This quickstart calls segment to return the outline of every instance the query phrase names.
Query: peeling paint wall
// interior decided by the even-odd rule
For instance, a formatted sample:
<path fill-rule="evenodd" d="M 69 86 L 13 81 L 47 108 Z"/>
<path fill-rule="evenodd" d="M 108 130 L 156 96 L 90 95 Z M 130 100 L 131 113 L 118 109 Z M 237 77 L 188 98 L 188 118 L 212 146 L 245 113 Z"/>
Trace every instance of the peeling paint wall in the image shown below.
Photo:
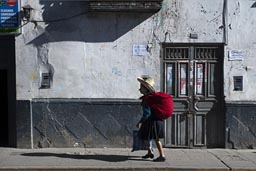
<path fill-rule="evenodd" d="M 253 1 L 239 0 L 232 1 L 224 0 L 209 1 L 197 0 L 192 1 L 164 0 L 161 9 L 157 14 L 143 14 L 139 16 L 135 14 L 111 13 L 87 13 L 85 2 L 78 1 L 74 2 L 42 1 L 26 0 L 22 5 L 29 4 L 34 8 L 32 20 L 40 21 L 28 23 L 24 25 L 22 34 L 16 38 L 17 88 L 17 99 L 29 99 L 41 97 L 54 98 L 135 98 L 139 96 L 136 77 L 145 74 L 153 75 L 156 79 L 156 88 L 160 90 L 160 54 L 161 43 L 165 42 L 204 43 L 227 43 L 225 53 L 224 75 L 225 81 L 225 95 L 227 101 L 246 100 L 256 100 L 255 91 L 252 83 L 256 80 L 254 63 L 256 51 L 255 32 L 256 26 L 255 21 L 256 9 Z M 49 72 L 53 74 L 52 85 L 50 89 L 39 89 L 41 72 Z M 228 51 L 237 49 L 242 50 L 246 53 L 243 61 L 228 61 Z M 143 56 L 132 56 L 132 46 L 138 44 L 149 45 L 148 52 Z M 244 76 L 244 90 L 240 92 L 233 91 L 233 79 L 235 75 Z M 190 33 L 196 33 L 199 39 L 189 39 Z"/>
<path fill-rule="evenodd" d="M 87 13 L 86 8 L 86 2 L 77 1 L 73 2 L 65 1 L 61 2 L 57 1 L 36 1 L 28 0 L 23 2 L 23 5 L 29 4 L 34 8 L 33 12 L 32 19 L 39 22 L 31 22 L 23 26 L 23 33 L 16 38 L 17 50 L 16 56 L 17 64 L 17 98 L 21 100 L 36 98 L 135 98 L 139 97 L 137 77 L 143 74 L 148 74 L 153 75 L 156 79 L 156 89 L 160 90 L 160 80 L 161 74 L 160 69 L 161 43 L 166 42 L 210 42 L 219 43 L 223 42 L 223 24 L 222 20 L 223 4 L 223 0 L 213 1 L 215 2 L 198 0 L 194 1 L 186 1 L 164 0 L 162 10 L 155 14 L 142 14 L 108 13 Z M 53 76 L 51 89 L 39 89 L 40 85 L 40 74 L 43 72 L 51 72 Z M 147 45 L 150 47 L 144 56 L 133 56 L 132 51 L 133 45 Z M 198 34 L 198 39 L 190 39 L 189 36 L 192 32 Z"/>
<path fill-rule="evenodd" d="M 86 7 L 86 3 L 79 1 L 62 3 L 57 1 L 45 2 L 29 1 L 29 4 L 35 8 L 33 15 L 38 22 L 31 22 L 23 27 L 23 34 L 17 37 L 17 49 L 22 49 L 22 51 L 17 50 L 17 99 L 49 98 L 139 98 L 137 77 L 143 74 L 149 74 L 159 78 L 159 51 L 148 52 L 143 56 L 132 56 L 132 45 L 137 44 L 148 45 L 151 34 L 151 30 L 146 29 L 151 22 L 149 14 L 143 14 L 140 18 L 135 14 L 87 14 L 83 7 Z M 52 85 L 50 89 L 39 89 L 40 85 L 40 73 L 49 71 L 53 74 Z M 58 20 L 60 17 L 59 21 L 39 22 L 50 20 Z M 70 11 L 70 12 L 63 15 L 63 11 Z M 71 18 L 70 17 L 77 14 L 79 15 Z"/>
<path fill-rule="evenodd" d="M 225 79 L 225 93 L 227 101 L 255 101 L 256 99 L 255 93 L 256 93 L 254 84 L 256 81 L 256 69 L 255 65 L 256 61 L 256 34 L 255 36 L 256 24 L 255 18 L 256 14 L 256 9 L 254 5 L 256 1 L 248 1 L 237 0 L 229 2 L 228 26 L 228 43 L 226 48 L 225 57 L 225 61 L 224 65 L 225 73 L 224 77 Z M 233 49 L 241 50 L 245 53 L 243 61 L 228 61 L 228 51 Z M 243 81 L 244 87 L 243 91 L 234 91 L 233 76 L 243 76 Z"/>

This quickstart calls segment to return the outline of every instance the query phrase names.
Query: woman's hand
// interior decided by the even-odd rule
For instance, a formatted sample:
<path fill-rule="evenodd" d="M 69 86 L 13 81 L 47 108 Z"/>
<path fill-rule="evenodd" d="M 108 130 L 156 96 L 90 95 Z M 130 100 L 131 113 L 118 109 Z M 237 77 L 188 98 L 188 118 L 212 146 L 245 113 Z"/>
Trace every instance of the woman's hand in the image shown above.
<path fill-rule="evenodd" d="M 135 126 L 138 128 L 142 127 L 141 126 L 141 123 L 140 122 Z"/>

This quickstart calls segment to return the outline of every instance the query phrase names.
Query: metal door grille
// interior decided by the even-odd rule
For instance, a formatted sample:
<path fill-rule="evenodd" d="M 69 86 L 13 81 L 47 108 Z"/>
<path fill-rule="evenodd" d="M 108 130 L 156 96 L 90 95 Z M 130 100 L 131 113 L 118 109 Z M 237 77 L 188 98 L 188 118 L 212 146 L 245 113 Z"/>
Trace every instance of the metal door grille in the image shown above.
<path fill-rule="evenodd" d="M 217 59 L 216 55 L 216 51 L 217 49 L 213 47 L 214 48 L 205 47 L 201 47 L 199 48 L 195 48 L 195 59 Z"/>
<path fill-rule="evenodd" d="M 189 57 L 189 49 L 187 48 L 180 48 L 176 47 L 178 48 L 166 48 L 165 51 L 166 49 L 165 53 L 166 55 L 165 54 L 165 59 L 188 59 Z"/>

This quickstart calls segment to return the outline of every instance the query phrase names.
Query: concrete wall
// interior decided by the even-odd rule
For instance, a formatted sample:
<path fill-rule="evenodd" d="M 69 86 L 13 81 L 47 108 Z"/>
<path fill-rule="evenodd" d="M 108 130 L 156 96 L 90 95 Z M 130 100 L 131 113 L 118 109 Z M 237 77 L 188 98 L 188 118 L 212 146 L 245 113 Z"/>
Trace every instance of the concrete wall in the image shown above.
<path fill-rule="evenodd" d="M 37 20 L 36 26 L 32 21 L 23 27 L 23 34 L 17 37 L 16 41 L 17 47 L 16 57 L 17 71 L 17 98 L 23 100 L 35 98 L 136 98 L 140 95 L 137 90 L 139 86 L 135 77 L 145 74 L 153 75 L 156 79 L 156 88 L 160 91 L 160 45 L 164 42 L 215 42 L 222 43 L 224 38 L 223 31 L 223 0 L 211 1 L 194 0 L 193 2 L 188 0 L 184 1 L 164 0 L 162 10 L 155 14 L 113 13 L 88 13 L 87 3 L 79 1 L 65 1 L 61 2 L 55 1 L 42 1 L 26 0 L 22 4 L 29 4 L 34 8 L 33 13 L 32 20 Z M 40 85 L 40 72 L 53 72 L 52 88 L 48 89 L 39 89 Z M 150 47 L 144 56 L 133 56 L 132 51 L 133 45 L 147 45 Z M 189 33 L 194 33 L 198 34 L 198 39 L 189 39 Z"/>
<path fill-rule="evenodd" d="M 140 118 L 140 105 L 139 101 L 127 100 L 112 100 L 78 99 L 69 100 L 65 99 L 34 99 L 32 102 L 28 101 L 18 101 L 17 106 L 19 110 L 17 112 L 18 116 L 17 128 L 18 126 L 17 143 L 17 147 L 22 148 L 35 148 L 58 147 L 124 147 L 122 148 L 132 147 L 132 143 L 133 131 L 137 122 Z"/>
<path fill-rule="evenodd" d="M 228 148 L 239 149 L 255 149 L 256 147 L 256 133 L 255 135 L 256 129 L 255 123 L 256 119 L 255 117 L 256 113 L 255 111 L 256 107 L 256 104 L 254 103 L 236 102 L 238 103 L 227 103 L 226 116 L 226 126 L 225 124 L 226 130 L 225 132 L 226 136 L 226 145 L 224 145 Z"/>
<path fill-rule="evenodd" d="M 209 1 L 197 0 L 190 1 L 186 0 L 182 1 L 170 0 L 163 1 L 162 10 L 155 14 L 99 13 L 88 13 L 88 2 L 74 1 L 42 1 L 28 0 L 22 1 L 22 5 L 29 4 L 34 8 L 32 20 L 38 20 L 37 25 L 31 22 L 23 26 L 23 34 L 16 38 L 17 51 L 16 53 L 17 73 L 17 98 L 22 100 L 40 97 L 55 98 L 81 98 L 85 97 L 92 98 L 138 98 L 136 77 L 145 74 L 152 74 L 156 79 L 156 87 L 160 90 L 160 45 L 164 42 L 202 42 L 227 43 L 225 54 L 224 74 L 225 80 L 225 95 L 227 100 L 256 100 L 255 91 L 250 83 L 255 82 L 256 78 L 253 65 L 256 52 L 255 48 L 256 44 L 254 31 L 256 26 L 254 18 L 256 11 L 254 2 L 241 0 L 229 1 L 225 5 L 224 0 Z M 52 89 L 39 89 L 40 72 L 53 72 Z M 244 92 L 233 92 L 233 78 L 236 74 L 244 77 Z M 241 50 L 245 53 L 243 61 L 228 61 L 228 50 Z M 137 45 L 149 45 L 148 52 L 143 56 L 132 56 L 132 46 Z M 198 33 L 198 39 L 189 39 L 189 33 Z"/>
<path fill-rule="evenodd" d="M 59 2 L 55 1 L 39 1 L 28 1 L 35 8 L 34 13 L 36 19 L 45 21 L 54 20 L 60 20 L 56 22 L 38 22 L 36 27 L 32 22 L 23 27 L 23 34 L 17 37 L 17 48 L 23 51 L 17 51 L 17 73 L 21 73 L 17 78 L 17 95 L 18 99 L 28 99 L 40 97 L 58 98 L 136 98 L 140 95 L 137 90 L 139 85 L 135 78 L 143 74 L 149 74 L 153 75 L 157 78 L 159 74 L 159 50 L 146 53 L 145 56 L 132 56 L 132 46 L 135 44 L 141 44 L 146 45 L 149 43 L 152 30 L 147 28 L 152 24 L 151 14 L 143 14 L 139 15 L 131 13 L 127 14 L 123 13 L 119 14 L 105 13 L 96 14 L 92 13 L 88 13 L 86 2 L 76 1 L 72 2 L 68 1 Z M 53 73 L 52 89 L 39 89 L 40 73 L 48 70 Z M 71 17 L 78 14 L 78 16 Z"/>
<path fill-rule="evenodd" d="M 228 38 L 225 55 L 225 61 L 224 66 L 225 72 L 224 76 L 225 80 L 225 88 L 224 90 L 227 101 L 256 101 L 256 93 L 254 84 L 256 81 L 255 67 L 256 59 L 255 61 L 256 53 L 256 43 L 255 39 L 256 37 L 255 32 L 256 26 L 255 19 L 251 16 L 256 16 L 256 6 L 254 1 L 234 0 L 236 1 L 229 1 L 228 6 Z M 242 61 L 228 61 L 228 52 L 233 49 L 238 50 L 242 50 L 244 57 Z M 244 87 L 243 91 L 234 91 L 233 80 L 233 76 L 243 76 L 244 83 Z"/>

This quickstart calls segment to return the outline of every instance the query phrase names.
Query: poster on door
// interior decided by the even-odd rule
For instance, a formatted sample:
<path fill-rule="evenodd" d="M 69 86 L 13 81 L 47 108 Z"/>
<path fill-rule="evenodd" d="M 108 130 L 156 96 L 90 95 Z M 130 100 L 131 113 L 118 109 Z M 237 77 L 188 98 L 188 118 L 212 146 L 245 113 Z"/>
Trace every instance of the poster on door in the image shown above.
<path fill-rule="evenodd" d="M 203 64 L 197 64 L 197 73 L 196 86 L 196 90 L 197 94 L 203 94 Z"/>
<path fill-rule="evenodd" d="M 171 65 L 170 64 L 167 68 L 167 91 L 169 94 L 173 94 L 173 66 Z"/>
<path fill-rule="evenodd" d="M 19 0 L 0 0 L 0 34 L 15 34 L 20 33 L 19 24 Z"/>
<path fill-rule="evenodd" d="M 181 66 L 180 84 L 180 94 L 182 95 L 186 95 L 187 93 L 187 73 L 186 75 L 187 71 L 186 73 L 187 69 L 187 65 L 183 64 Z"/>

